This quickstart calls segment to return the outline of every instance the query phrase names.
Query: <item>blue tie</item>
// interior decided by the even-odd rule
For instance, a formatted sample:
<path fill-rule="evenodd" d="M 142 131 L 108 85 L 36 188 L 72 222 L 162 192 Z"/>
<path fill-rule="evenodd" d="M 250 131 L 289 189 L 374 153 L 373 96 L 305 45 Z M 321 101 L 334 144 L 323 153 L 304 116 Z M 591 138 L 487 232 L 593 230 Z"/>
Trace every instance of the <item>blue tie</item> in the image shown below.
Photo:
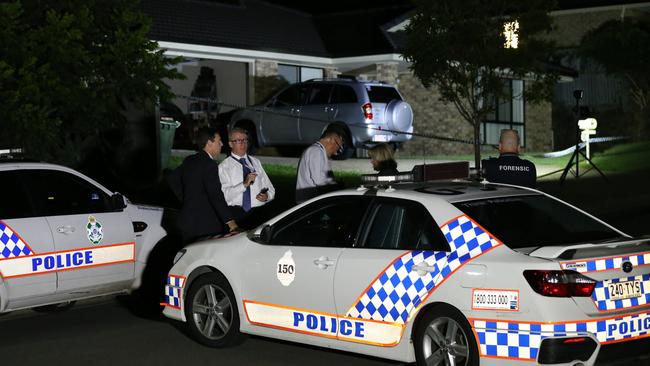
<path fill-rule="evenodd" d="M 243 194 L 242 201 L 242 206 L 245 212 L 246 212 L 250 211 L 251 207 L 251 190 L 249 185 L 244 192 Z M 245 180 L 248 174 L 252 173 L 251 172 L 246 162 L 246 158 L 240 158 L 239 160 L 242 165 L 243 169 L 243 179 Z"/>

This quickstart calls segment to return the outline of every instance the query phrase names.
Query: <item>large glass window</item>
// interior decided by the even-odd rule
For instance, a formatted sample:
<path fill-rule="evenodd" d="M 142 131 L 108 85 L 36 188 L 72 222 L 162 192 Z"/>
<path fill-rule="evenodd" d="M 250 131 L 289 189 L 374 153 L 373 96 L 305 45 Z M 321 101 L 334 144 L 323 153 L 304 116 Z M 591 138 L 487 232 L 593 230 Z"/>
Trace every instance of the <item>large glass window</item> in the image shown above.
<path fill-rule="evenodd" d="M 19 179 L 19 172 L 15 171 L 4 171 L 0 173 L 0 190 L 3 194 L 2 204 L 0 204 L 0 219 L 22 218 L 32 216 L 32 210 L 30 201 L 25 190 L 25 187 Z"/>
<path fill-rule="evenodd" d="M 363 242 L 365 248 L 412 250 L 426 250 L 449 251 L 449 245 L 434 220 L 424 206 L 417 202 L 413 201 L 393 199 L 380 199 L 370 212 L 371 221 Z"/>
<path fill-rule="evenodd" d="M 323 69 L 317 68 L 303 67 L 294 65 L 278 64 L 278 74 L 286 80 L 290 84 L 318 78 L 323 78 Z"/>
<path fill-rule="evenodd" d="M 102 190 L 86 181 L 76 176 L 66 172 L 47 170 L 31 170 L 24 173 L 24 180 L 29 189 L 29 193 L 35 208 L 36 216 L 50 216 L 110 212 L 109 197 Z"/>
<path fill-rule="evenodd" d="M 273 225 L 270 244 L 276 245 L 331 247 L 350 247 L 354 244 L 364 214 L 369 203 L 369 198 L 361 196 L 339 196 L 331 198 L 326 198 L 309 205 L 294 213 L 277 223 Z"/>
<path fill-rule="evenodd" d="M 620 238 L 619 234 L 607 226 L 579 211 L 554 199 L 542 195 L 528 196 L 506 197 L 455 203 L 455 206 L 465 213 L 510 248 L 519 248 L 574 244 L 588 242 L 592 243 L 609 239 Z"/>
<path fill-rule="evenodd" d="M 487 103 L 493 103 L 494 111 L 487 116 L 481 127 L 481 133 L 484 143 L 491 144 L 498 144 L 501 129 L 513 129 L 517 130 L 521 139 L 522 146 L 525 146 L 525 130 L 524 107 L 524 100 L 523 96 L 524 88 L 524 84 L 523 80 L 516 80 L 506 79 L 503 84 L 505 98 L 488 98 Z"/>

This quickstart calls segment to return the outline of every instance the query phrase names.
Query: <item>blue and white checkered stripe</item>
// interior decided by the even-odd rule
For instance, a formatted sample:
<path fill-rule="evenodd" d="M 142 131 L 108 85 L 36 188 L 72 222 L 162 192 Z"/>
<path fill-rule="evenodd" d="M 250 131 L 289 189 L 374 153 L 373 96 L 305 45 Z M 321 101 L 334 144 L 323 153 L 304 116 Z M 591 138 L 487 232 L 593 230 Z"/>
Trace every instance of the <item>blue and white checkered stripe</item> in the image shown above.
<path fill-rule="evenodd" d="M 466 216 L 460 216 L 445 225 L 441 228 L 451 247 L 451 252 L 417 251 L 408 252 L 398 258 L 379 275 L 364 294 L 359 298 L 346 315 L 350 317 L 405 324 L 410 315 L 427 296 L 432 291 L 458 268 L 471 259 L 500 244 Z M 421 276 L 416 271 L 412 271 L 412 267 L 423 262 L 435 269 Z"/>
<path fill-rule="evenodd" d="M 165 304 L 176 308 L 180 308 L 182 302 L 182 298 L 183 288 L 185 281 L 185 277 L 178 276 L 172 275 L 168 275 L 167 282 L 165 289 Z"/>
<path fill-rule="evenodd" d="M 584 273 L 598 271 L 613 270 L 620 269 L 623 262 L 628 261 L 635 267 L 643 265 L 650 265 L 650 251 L 629 256 L 620 256 L 587 260 L 572 261 L 562 262 L 561 265 L 563 269 L 569 269 Z"/>
<path fill-rule="evenodd" d="M 7 226 L 4 222 L 0 221 L 0 259 L 5 258 L 12 258 L 24 256 L 27 256 L 33 253 L 29 247 L 12 229 Z"/>
<path fill-rule="evenodd" d="M 601 281 L 597 282 L 592 294 L 592 298 L 599 311 L 617 310 L 648 304 L 650 303 L 650 274 L 644 274 L 644 275 Z M 607 286 L 611 283 L 616 283 L 635 280 L 641 280 L 641 297 L 619 300 L 610 300 L 609 287 Z"/>
<path fill-rule="evenodd" d="M 592 335 L 601 343 L 633 339 L 647 336 L 650 331 L 650 313 L 640 313 L 634 315 L 580 322 L 558 323 L 537 323 L 511 322 L 491 320 L 470 320 L 475 331 L 480 350 L 481 356 L 514 358 L 530 360 L 536 360 L 542 340 L 551 337 L 581 336 Z"/>

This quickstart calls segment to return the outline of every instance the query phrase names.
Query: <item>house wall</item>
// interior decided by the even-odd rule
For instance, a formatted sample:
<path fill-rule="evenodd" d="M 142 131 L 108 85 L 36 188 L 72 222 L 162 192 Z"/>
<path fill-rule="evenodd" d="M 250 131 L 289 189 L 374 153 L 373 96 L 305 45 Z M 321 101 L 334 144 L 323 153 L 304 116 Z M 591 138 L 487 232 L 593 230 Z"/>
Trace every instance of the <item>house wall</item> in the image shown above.
<path fill-rule="evenodd" d="M 397 85 L 398 89 L 404 98 L 413 108 L 414 118 L 414 133 L 421 135 L 436 136 L 460 139 L 469 141 L 473 139 L 473 126 L 463 118 L 453 104 L 449 104 L 441 102 L 439 93 L 435 87 L 425 88 L 417 77 L 410 72 L 403 72 L 398 74 L 396 65 L 377 64 L 377 79 Z M 549 151 L 552 147 L 553 132 L 552 127 L 552 107 L 550 102 L 535 104 L 525 103 L 526 143 L 525 149 L 529 151 Z M 411 155 L 420 155 L 473 154 L 473 145 L 465 143 L 448 141 L 416 135 L 410 142 L 404 145 L 404 153 Z M 489 153 L 494 151 L 492 147 L 487 146 L 482 149 Z"/>

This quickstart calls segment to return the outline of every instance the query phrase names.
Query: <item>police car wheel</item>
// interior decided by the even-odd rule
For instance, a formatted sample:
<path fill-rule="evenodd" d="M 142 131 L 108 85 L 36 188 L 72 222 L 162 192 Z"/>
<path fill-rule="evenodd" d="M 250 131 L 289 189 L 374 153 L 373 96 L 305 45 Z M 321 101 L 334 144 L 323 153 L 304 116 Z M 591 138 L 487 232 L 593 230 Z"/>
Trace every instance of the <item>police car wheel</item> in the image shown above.
<path fill-rule="evenodd" d="M 66 311 L 73 307 L 76 302 L 77 301 L 69 301 L 67 302 L 66 302 L 55 304 L 46 305 L 33 308 L 34 311 L 39 312 L 46 312 L 53 313 Z"/>
<path fill-rule="evenodd" d="M 417 365 L 421 366 L 425 365 L 430 366 L 438 365 L 478 366 L 478 354 L 476 342 L 469 324 L 461 312 L 448 305 L 439 305 L 430 309 L 420 318 L 414 332 L 414 343 Z"/>
<path fill-rule="evenodd" d="M 221 274 L 211 273 L 200 277 L 191 285 L 185 304 L 185 313 L 189 332 L 193 338 L 203 345 L 214 347 L 224 347 L 234 344 L 240 339 L 239 324 L 239 316 L 237 306 L 233 292 L 226 279 Z"/>

